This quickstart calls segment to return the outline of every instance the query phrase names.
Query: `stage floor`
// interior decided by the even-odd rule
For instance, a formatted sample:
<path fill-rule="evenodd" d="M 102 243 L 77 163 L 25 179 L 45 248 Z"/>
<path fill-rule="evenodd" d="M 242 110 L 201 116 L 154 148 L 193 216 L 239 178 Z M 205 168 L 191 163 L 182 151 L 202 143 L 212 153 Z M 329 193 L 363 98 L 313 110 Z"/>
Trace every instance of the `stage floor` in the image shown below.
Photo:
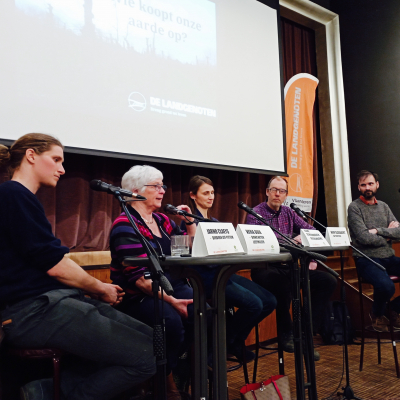
<path fill-rule="evenodd" d="M 392 347 L 389 340 L 385 339 L 381 345 L 382 353 L 382 365 L 377 364 L 377 346 L 373 339 L 366 339 L 363 371 L 359 373 L 360 345 L 349 345 L 350 383 L 356 396 L 364 400 L 400 400 L 400 380 L 396 376 Z M 329 346 L 321 345 L 317 347 L 321 355 L 321 360 L 316 365 L 317 386 L 319 399 L 342 399 L 336 395 L 343 369 L 343 346 Z M 278 357 L 276 352 L 260 358 L 257 376 L 258 381 L 267 379 L 272 375 L 278 374 Z M 229 390 L 229 400 L 240 400 L 239 390 L 244 385 L 243 368 L 228 374 Z M 294 366 L 294 355 L 285 353 L 285 372 L 289 376 L 291 387 L 292 399 L 296 399 Z M 249 364 L 249 374 L 251 380 L 254 362 Z M 314 341 L 316 345 L 323 342 L 317 337 Z M 261 350 L 260 355 L 271 353 L 269 351 Z M 339 388 L 345 384 L 345 375 Z M 400 359 L 400 350 L 398 354 Z"/>

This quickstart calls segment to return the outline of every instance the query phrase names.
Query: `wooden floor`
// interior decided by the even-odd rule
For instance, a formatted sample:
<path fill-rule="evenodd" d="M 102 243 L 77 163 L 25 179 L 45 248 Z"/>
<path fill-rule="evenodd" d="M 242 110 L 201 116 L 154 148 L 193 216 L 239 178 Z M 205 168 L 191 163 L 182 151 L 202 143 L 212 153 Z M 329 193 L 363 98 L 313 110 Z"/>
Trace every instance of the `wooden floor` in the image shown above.
<path fill-rule="evenodd" d="M 364 400 L 400 400 L 400 380 L 396 377 L 392 347 L 390 341 L 386 340 L 381 346 L 382 350 L 382 365 L 377 364 L 377 346 L 373 339 L 367 339 L 368 342 L 365 347 L 365 355 L 363 372 L 359 372 L 360 345 L 349 345 L 350 384 L 353 389 L 355 396 Z M 343 368 L 343 346 L 327 346 L 321 345 L 317 347 L 322 359 L 316 363 L 316 370 L 318 399 L 342 399 L 336 393 L 345 383 L 345 375 L 340 385 Z M 257 377 L 258 381 L 267 379 L 272 375 L 278 375 L 278 357 L 276 352 L 260 358 Z M 228 374 L 229 394 L 229 400 L 240 400 L 239 390 L 244 384 L 243 369 Z M 295 377 L 294 370 L 294 358 L 292 354 L 285 353 L 285 373 L 289 376 L 291 387 L 292 399 L 296 399 Z M 252 374 L 253 368 L 253 363 L 249 363 L 249 373 Z M 271 351 L 261 350 L 260 354 L 267 354 Z M 317 338 L 315 344 L 319 343 Z M 400 351 L 398 352 L 400 358 Z"/>

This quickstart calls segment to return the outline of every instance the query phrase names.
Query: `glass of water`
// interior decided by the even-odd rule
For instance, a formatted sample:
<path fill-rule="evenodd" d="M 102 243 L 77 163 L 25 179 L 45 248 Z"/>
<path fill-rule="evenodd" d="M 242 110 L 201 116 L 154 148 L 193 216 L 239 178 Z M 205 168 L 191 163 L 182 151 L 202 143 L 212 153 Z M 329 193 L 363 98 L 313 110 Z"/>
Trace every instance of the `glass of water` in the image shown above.
<path fill-rule="evenodd" d="M 189 235 L 177 235 L 175 236 L 171 236 L 171 256 L 179 256 L 182 254 L 189 254 L 189 249 L 190 239 Z"/>

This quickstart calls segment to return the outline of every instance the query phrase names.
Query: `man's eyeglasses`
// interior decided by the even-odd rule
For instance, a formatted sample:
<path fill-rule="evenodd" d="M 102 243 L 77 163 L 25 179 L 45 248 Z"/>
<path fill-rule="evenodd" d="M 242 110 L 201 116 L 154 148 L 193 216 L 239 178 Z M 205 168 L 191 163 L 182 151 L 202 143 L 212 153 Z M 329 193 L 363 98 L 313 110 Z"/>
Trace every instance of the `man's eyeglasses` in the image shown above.
<path fill-rule="evenodd" d="M 165 185 L 145 185 L 143 186 L 154 187 L 158 193 L 159 192 L 161 191 L 162 188 L 165 192 L 167 190 L 167 186 Z"/>
<path fill-rule="evenodd" d="M 283 194 L 289 193 L 288 192 L 288 191 L 284 189 L 272 188 L 268 188 L 269 191 L 274 194 L 278 192 L 278 193 Z"/>

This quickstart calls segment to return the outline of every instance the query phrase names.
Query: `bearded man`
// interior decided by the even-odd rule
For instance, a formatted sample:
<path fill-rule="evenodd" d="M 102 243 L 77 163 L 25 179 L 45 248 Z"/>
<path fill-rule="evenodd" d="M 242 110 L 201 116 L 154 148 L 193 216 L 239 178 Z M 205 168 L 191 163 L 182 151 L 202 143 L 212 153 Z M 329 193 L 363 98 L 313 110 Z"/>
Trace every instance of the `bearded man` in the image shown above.
<path fill-rule="evenodd" d="M 390 302 L 391 313 L 385 316 L 386 306 L 395 292 L 395 287 L 389 275 L 400 276 L 400 258 L 396 257 L 392 245 L 392 240 L 400 240 L 400 225 L 387 204 L 380 200 L 376 200 L 376 194 L 379 187 L 379 179 L 377 174 L 371 171 L 363 170 L 357 174 L 358 184 L 358 189 L 361 193 L 360 197 L 352 202 L 348 208 L 348 225 L 353 244 L 356 248 L 384 267 L 385 271 L 378 268 L 369 260 L 355 252 L 354 256 L 358 273 L 364 281 L 372 285 L 374 289 L 374 301 L 370 315 L 374 330 L 381 332 L 388 332 L 389 321 L 387 317 L 391 318 L 394 329 L 400 330 L 400 295 Z"/>

